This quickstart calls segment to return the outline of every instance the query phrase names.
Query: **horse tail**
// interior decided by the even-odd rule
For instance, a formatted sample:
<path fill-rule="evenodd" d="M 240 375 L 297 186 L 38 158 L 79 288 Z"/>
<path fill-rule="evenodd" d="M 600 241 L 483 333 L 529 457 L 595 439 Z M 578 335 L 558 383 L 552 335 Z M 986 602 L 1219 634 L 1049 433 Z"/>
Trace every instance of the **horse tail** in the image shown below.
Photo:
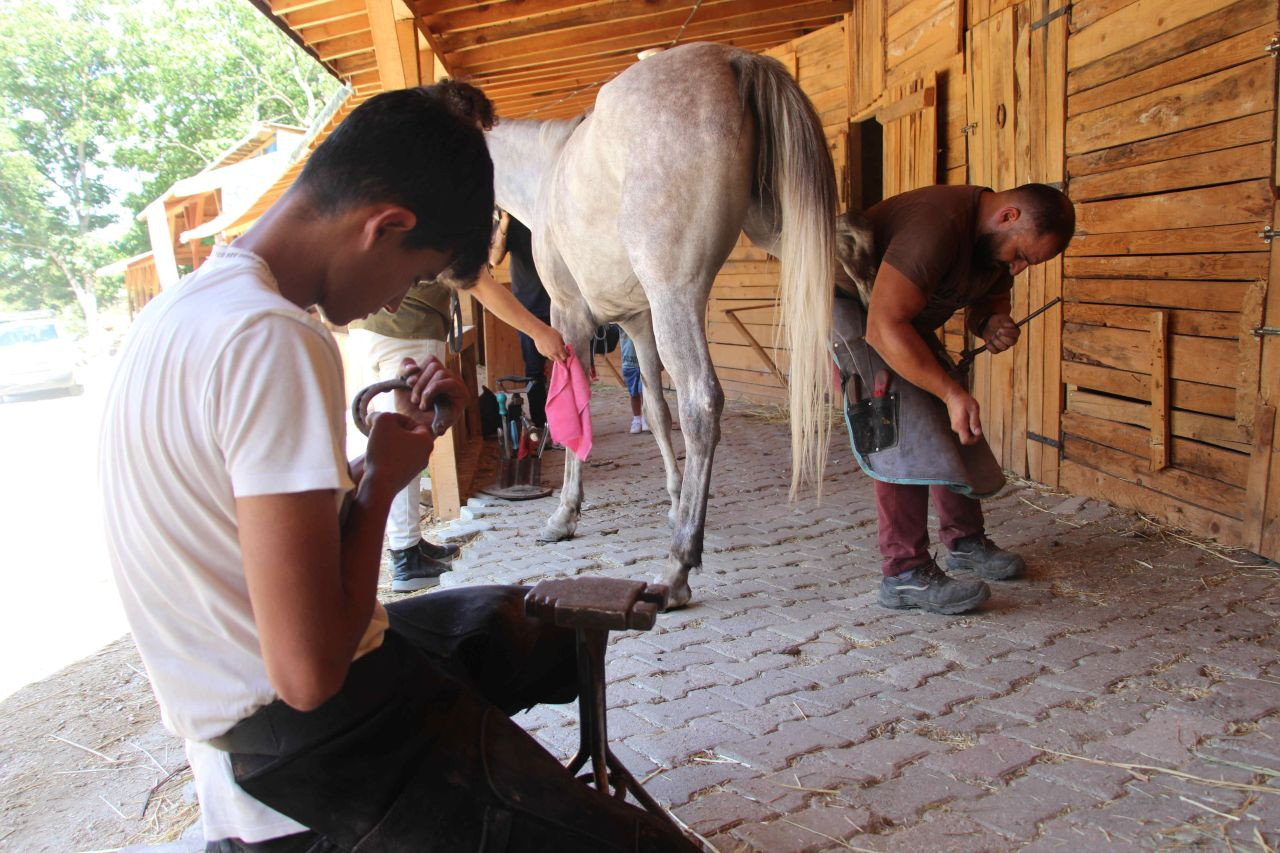
<path fill-rule="evenodd" d="M 781 263 L 780 296 L 786 343 L 790 351 L 789 404 L 793 466 L 790 497 L 795 498 L 802 484 L 814 482 L 820 498 L 830 432 L 827 397 L 830 380 L 828 345 L 832 316 L 837 198 L 832 160 L 820 121 L 811 103 L 781 63 L 755 53 L 735 53 L 730 62 L 736 73 L 744 105 L 752 108 L 758 126 L 758 156 L 755 195 L 765 212 L 771 212 L 780 237 L 776 253 Z"/>

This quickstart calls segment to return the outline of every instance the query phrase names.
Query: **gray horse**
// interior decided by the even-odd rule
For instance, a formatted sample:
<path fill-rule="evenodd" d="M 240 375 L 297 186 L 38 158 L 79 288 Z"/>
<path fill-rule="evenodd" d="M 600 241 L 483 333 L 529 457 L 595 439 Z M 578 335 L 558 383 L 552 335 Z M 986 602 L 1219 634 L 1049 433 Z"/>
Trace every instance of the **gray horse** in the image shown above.
<path fill-rule="evenodd" d="M 804 482 L 819 481 L 825 462 L 829 424 L 824 397 L 831 379 L 826 344 L 831 323 L 836 195 L 830 154 L 813 107 L 780 62 L 723 45 L 699 43 L 678 47 L 638 62 L 601 88 L 593 111 L 571 121 L 503 121 L 487 135 L 494 166 L 496 202 L 532 229 L 535 262 L 552 301 L 552 324 L 586 363 L 593 330 L 601 323 L 618 322 L 633 339 L 645 389 L 644 408 L 664 460 L 674 533 L 670 561 L 661 579 L 671 587 L 670 607 L 683 607 L 689 600 L 688 571 L 701 564 L 706 504 L 724 397 L 709 354 L 704 324 L 709 290 L 741 232 L 781 261 L 780 295 L 790 359 L 789 396 L 793 454 L 792 496 Z M 560 502 L 539 538 L 554 542 L 574 535 L 583 497 L 581 461 L 569 452 Z M 662 365 L 675 381 L 687 466 L 682 480 L 670 439 L 671 417 L 659 385 Z"/>

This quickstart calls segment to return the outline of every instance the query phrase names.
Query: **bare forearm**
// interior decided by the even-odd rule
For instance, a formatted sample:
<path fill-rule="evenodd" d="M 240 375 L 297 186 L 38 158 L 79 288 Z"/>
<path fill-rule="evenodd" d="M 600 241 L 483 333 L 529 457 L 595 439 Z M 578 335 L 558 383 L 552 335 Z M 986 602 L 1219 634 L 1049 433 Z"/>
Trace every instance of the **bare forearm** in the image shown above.
<path fill-rule="evenodd" d="M 532 336 L 536 332 L 546 325 L 525 308 L 507 288 L 497 282 L 488 271 L 483 271 L 470 292 L 491 312 L 499 319 L 516 329 Z"/>
<path fill-rule="evenodd" d="M 341 571 L 343 595 L 342 622 L 345 629 L 342 633 L 346 637 L 353 653 L 369 622 L 375 600 L 385 526 L 393 494 L 388 494 L 386 489 L 379 488 L 372 477 L 365 477 L 358 488 L 341 531 Z"/>
<path fill-rule="evenodd" d="M 900 377 L 945 401 L 953 393 L 964 390 L 955 379 L 948 375 L 919 333 L 909 324 L 884 322 L 870 324 L 866 340 L 884 360 Z"/>

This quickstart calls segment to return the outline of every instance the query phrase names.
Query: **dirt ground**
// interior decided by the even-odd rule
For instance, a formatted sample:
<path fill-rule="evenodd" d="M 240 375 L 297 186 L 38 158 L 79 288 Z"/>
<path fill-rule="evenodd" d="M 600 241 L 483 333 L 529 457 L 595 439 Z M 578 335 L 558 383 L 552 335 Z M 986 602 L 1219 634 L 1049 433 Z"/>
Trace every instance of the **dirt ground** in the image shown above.
<path fill-rule="evenodd" d="M 0 718 L 5 722 L 0 737 L 0 849 L 18 851 L 90 851 L 176 840 L 199 816 L 189 784 L 190 776 L 181 742 L 164 730 L 147 678 L 131 638 L 127 635 L 51 677 L 22 688 L 0 704 Z"/>

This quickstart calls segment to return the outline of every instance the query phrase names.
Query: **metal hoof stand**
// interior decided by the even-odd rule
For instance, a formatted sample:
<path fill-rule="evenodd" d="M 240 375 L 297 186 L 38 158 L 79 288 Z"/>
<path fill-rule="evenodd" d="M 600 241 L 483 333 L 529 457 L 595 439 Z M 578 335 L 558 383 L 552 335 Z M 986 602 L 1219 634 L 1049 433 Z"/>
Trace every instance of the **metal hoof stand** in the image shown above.
<path fill-rule="evenodd" d="M 658 613 L 667 603 L 668 589 L 665 585 L 601 577 L 579 577 L 540 581 L 525 597 L 526 614 L 576 631 L 580 714 L 580 747 L 567 769 L 576 774 L 590 759 L 591 769 L 578 778 L 622 800 L 629 792 L 646 810 L 681 829 L 610 751 L 607 742 L 605 681 L 605 654 L 609 630 L 649 630 L 655 623 Z"/>
<path fill-rule="evenodd" d="M 523 393 L 526 397 L 536 381 L 533 377 L 507 376 L 497 380 L 500 391 L 496 394 L 501 422 L 499 436 L 501 455 L 498 464 L 498 479 L 496 484 L 479 489 L 485 494 L 509 500 L 525 500 L 546 497 L 552 493 L 552 489 L 540 485 L 540 467 L 541 457 L 549 438 L 549 428 L 535 426 L 524 412 Z M 504 390 L 514 385 L 520 389 L 510 392 Z"/>

